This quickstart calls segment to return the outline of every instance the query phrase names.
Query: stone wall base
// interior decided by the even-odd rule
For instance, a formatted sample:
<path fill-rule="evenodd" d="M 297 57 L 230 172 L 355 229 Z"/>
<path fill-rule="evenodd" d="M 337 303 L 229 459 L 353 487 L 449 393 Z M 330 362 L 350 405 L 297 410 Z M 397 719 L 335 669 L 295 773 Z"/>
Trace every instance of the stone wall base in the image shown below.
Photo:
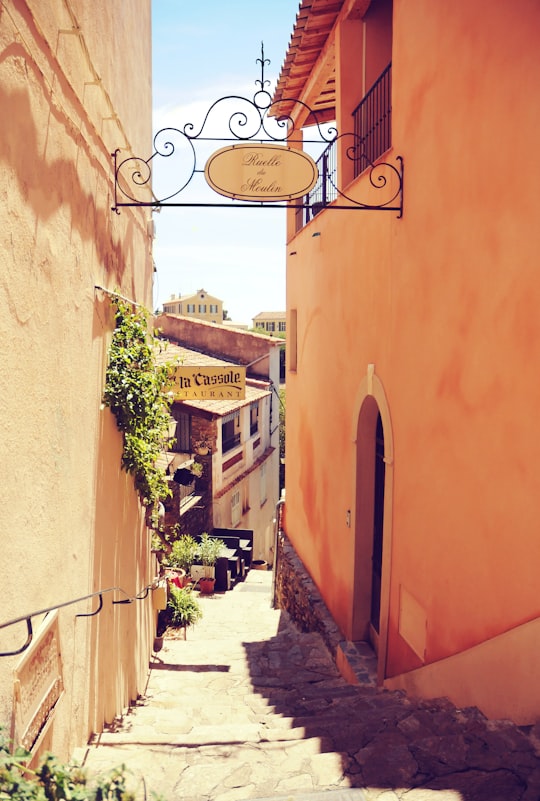
<path fill-rule="evenodd" d="M 333 620 L 317 588 L 297 554 L 285 536 L 281 534 L 278 539 L 278 550 L 276 566 L 275 587 L 276 606 L 287 611 L 300 630 L 304 632 L 318 632 L 332 655 L 335 659 L 339 644 L 343 638 L 337 626 Z"/>
<path fill-rule="evenodd" d="M 376 686 L 377 659 L 368 643 L 352 643 L 344 640 L 316 586 L 299 557 L 282 531 L 278 537 L 277 558 L 275 565 L 275 607 L 285 610 L 301 631 L 318 633 L 332 656 L 340 673 L 349 683 Z"/>

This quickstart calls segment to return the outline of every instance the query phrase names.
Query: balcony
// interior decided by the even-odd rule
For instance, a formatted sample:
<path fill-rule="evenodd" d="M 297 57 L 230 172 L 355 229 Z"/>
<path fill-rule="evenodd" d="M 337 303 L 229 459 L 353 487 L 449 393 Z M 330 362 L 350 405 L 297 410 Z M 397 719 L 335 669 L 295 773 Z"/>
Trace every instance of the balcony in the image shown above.
<path fill-rule="evenodd" d="M 385 69 L 352 113 L 353 121 L 354 146 L 347 152 L 354 162 L 354 178 L 358 177 L 365 170 L 373 165 L 391 146 L 391 71 L 391 62 Z M 312 219 L 322 209 L 337 198 L 339 193 L 337 187 L 337 140 L 328 145 L 316 162 L 319 174 L 317 182 L 311 192 L 303 198 L 303 204 L 309 208 L 299 207 L 296 212 L 296 228 L 297 232 Z M 341 142 L 351 138 L 346 136 Z"/>
<path fill-rule="evenodd" d="M 310 208 L 299 208 L 296 213 L 296 228 L 297 232 L 312 219 L 316 216 L 317 213 L 337 197 L 337 143 L 334 141 L 328 145 L 316 162 L 318 170 L 318 178 L 316 184 L 309 194 L 305 196 L 304 201 Z"/>
<path fill-rule="evenodd" d="M 379 157 L 391 147 L 391 62 L 376 81 L 353 112 L 356 155 L 354 159 L 354 177 L 358 176 L 368 167 L 375 163 Z"/>

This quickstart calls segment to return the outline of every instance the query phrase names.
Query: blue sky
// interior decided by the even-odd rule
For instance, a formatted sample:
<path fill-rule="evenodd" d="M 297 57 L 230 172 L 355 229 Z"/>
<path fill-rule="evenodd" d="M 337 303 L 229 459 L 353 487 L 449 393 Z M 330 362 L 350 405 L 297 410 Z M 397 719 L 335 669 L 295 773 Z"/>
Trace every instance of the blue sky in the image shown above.
<path fill-rule="evenodd" d="M 205 0 L 153 0 L 153 75 L 154 131 L 169 127 L 181 128 L 189 121 L 199 128 L 209 107 L 219 98 L 233 94 L 252 99 L 258 88 L 255 83 L 260 77 L 261 42 L 264 42 L 264 54 L 272 63 L 265 67 L 265 79 L 271 79 L 273 89 L 286 53 L 300 0 L 274 0 L 270 3 L 244 0 Z M 164 208 L 154 215 L 156 226 L 154 257 L 156 265 L 154 307 L 158 307 L 173 294 L 189 294 L 201 288 L 221 299 L 233 320 L 250 324 L 259 311 L 285 310 L 285 211 L 259 207 L 250 209 Z M 222 202 L 223 198 L 207 190 L 206 202 Z M 171 180 L 170 168 L 160 181 Z M 211 150 L 218 150 L 223 144 L 212 142 Z"/>

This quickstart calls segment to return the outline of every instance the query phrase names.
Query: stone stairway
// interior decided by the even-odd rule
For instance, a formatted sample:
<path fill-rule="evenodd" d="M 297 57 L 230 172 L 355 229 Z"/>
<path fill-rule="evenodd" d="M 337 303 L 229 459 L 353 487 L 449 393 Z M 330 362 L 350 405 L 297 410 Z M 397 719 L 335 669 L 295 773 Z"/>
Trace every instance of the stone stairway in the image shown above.
<path fill-rule="evenodd" d="M 97 737 L 81 755 L 90 771 L 100 771 L 124 763 L 132 773 L 140 791 L 161 793 L 167 801 L 235 801 L 276 798 L 319 800 L 322 791 L 329 801 L 434 801 L 540 801 L 540 760 L 536 750 L 538 730 L 525 731 L 507 722 L 489 722 L 475 709 L 458 710 L 445 699 L 419 703 L 399 693 L 377 690 L 371 675 L 360 686 L 345 683 L 318 634 L 301 633 L 286 615 L 270 608 L 270 574 L 253 570 L 244 584 L 225 594 L 204 598 L 204 620 L 187 633 L 187 639 L 167 639 L 162 650 L 153 657 L 147 692 L 121 721 Z"/>

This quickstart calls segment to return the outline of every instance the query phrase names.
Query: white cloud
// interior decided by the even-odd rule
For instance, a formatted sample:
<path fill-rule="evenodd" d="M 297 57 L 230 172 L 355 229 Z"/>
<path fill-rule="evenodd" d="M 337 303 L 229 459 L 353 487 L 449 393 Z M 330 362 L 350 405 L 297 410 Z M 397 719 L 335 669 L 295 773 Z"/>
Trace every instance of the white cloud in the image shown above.
<path fill-rule="evenodd" d="M 213 103 L 224 96 L 237 95 L 251 101 L 259 88 L 255 81 L 260 78 L 260 40 L 265 39 L 265 56 L 274 58 L 273 66 L 265 68 L 265 78 L 277 78 L 297 9 L 297 0 L 274 0 L 270 16 L 254 14 L 252 4 L 245 0 L 234 0 L 226 5 L 215 0 L 203 6 L 171 0 L 158 0 L 153 5 L 154 55 L 154 132 L 168 127 L 182 130 L 190 122 L 197 133 Z M 202 288 L 222 299 L 232 319 L 249 324 L 259 311 L 285 310 L 285 210 L 265 207 L 226 209 L 224 208 L 164 208 L 154 216 L 156 223 L 154 258 L 156 264 L 154 306 L 159 306 L 173 294 L 188 294 Z M 195 164 L 188 141 L 179 134 L 173 141 L 182 143 L 173 157 L 152 160 L 154 193 L 165 197 L 179 190 L 193 169 L 202 170 L 209 155 L 227 142 L 198 143 Z M 242 110 L 240 101 L 229 101 L 216 105 L 203 135 L 220 138 L 231 136 L 228 127 L 232 112 Z M 170 199 L 180 202 L 227 203 L 226 199 L 214 193 L 207 185 L 202 174 L 196 173 L 189 185 L 189 191 Z"/>

